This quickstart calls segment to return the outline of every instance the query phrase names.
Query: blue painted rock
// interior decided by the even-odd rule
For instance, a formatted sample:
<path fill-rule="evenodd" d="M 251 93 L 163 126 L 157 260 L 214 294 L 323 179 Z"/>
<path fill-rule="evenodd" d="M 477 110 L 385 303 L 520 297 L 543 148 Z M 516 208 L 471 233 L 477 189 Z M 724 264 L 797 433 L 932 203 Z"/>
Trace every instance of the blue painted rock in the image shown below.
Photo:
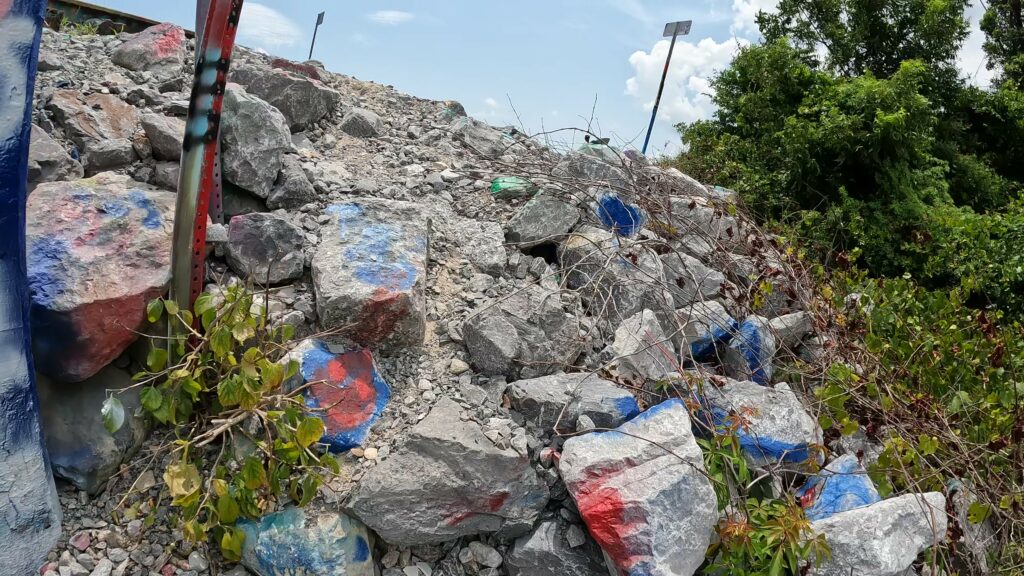
<path fill-rule="evenodd" d="M 770 383 L 774 370 L 773 360 L 778 346 L 768 320 L 759 316 L 750 316 L 739 324 L 724 354 L 723 364 L 729 376 L 738 380 L 750 380 L 765 386 Z"/>
<path fill-rule="evenodd" d="M 783 462 L 790 463 L 801 463 L 820 458 L 814 448 L 823 444 L 822 433 L 815 419 L 808 414 L 799 400 L 786 384 L 780 384 L 773 388 L 754 383 L 728 380 L 726 384 L 720 387 L 705 383 L 705 399 L 708 405 L 707 414 L 719 430 L 736 428 L 735 433 L 745 456 L 752 466 L 761 466 Z"/>
<path fill-rule="evenodd" d="M 331 220 L 321 228 L 321 241 L 312 262 L 312 274 L 319 318 L 323 328 L 333 330 L 361 345 L 388 343 L 416 345 L 423 342 L 425 327 L 425 282 L 429 239 L 426 219 L 421 206 L 405 202 L 371 199 L 360 199 L 352 202 L 332 205 L 326 211 Z"/>
<path fill-rule="evenodd" d="M 692 433 L 688 411 L 682 401 L 674 399 L 651 408 L 613 431 L 591 433 L 566 440 L 558 468 L 590 532 L 621 574 L 640 574 L 652 576 L 690 576 L 703 562 L 718 520 L 717 502 L 714 490 L 704 471 L 703 455 Z"/>
<path fill-rule="evenodd" d="M 46 3 L 41 0 L 0 1 L 0 219 L 4 223 L 0 228 L 0 575 L 35 575 L 60 537 L 62 514 L 44 446 L 30 349 L 28 307 L 29 293 L 25 272 L 24 215 L 30 142 L 33 87 L 42 19 Z"/>
<path fill-rule="evenodd" d="M 123 352 L 137 337 L 136 331 L 144 326 L 146 303 L 163 294 L 170 280 L 170 245 L 175 193 L 157 190 L 121 175 L 105 173 L 85 180 L 39 184 L 28 200 L 27 215 L 28 276 L 32 297 L 33 348 L 38 369 L 58 381 L 71 382 L 83 380 L 93 375 Z"/>
<path fill-rule="evenodd" d="M 869 505 L 879 501 L 881 497 L 867 473 L 854 455 L 847 454 L 831 462 L 817 474 L 809 478 L 797 494 L 808 518 L 813 521 L 824 519 L 834 514 Z"/>
<path fill-rule="evenodd" d="M 681 328 L 678 334 L 683 362 L 704 362 L 713 359 L 718 346 L 728 342 L 734 333 L 738 323 L 731 317 L 722 304 L 716 301 L 706 301 L 693 304 L 675 311 Z"/>
<path fill-rule="evenodd" d="M 312 411 L 325 423 L 325 433 L 321 441 L 327 444 L 332 452 L 341 452 L 362 445 L 365 441 L 373 424 L 377 421 L 390 399 L 390 388 L 377 369 L 371 352 L 366 349 L 332 351 L 326 343 L 311 339 L 303 342 L 289 353 L 288 357 L 299 362 L 299 376 L 295 385 L 314 383 L 304 390 L 305 403 L 309 408 L 326 409 Z"/>
<path fill-rule="evenodd" d="M 162 23 L 148 28 L 137 34 L 114 50 L 110 57 L 113 63 L 133 71 L 149 71 L 162 78 L 173 76 L 180 74 L 185 60 L 186 40 L 184 29 L 171 23 Z"/>
<path fill-rule="evenodd" d="M 264 516 L 258 522 L 244 521 L 239 524 L 246 534 L 242 555 L 242 564 L 259 576 L 375 576 L 369 536 L 365 524 L 338 512 L 317 512 L 295 508 L 288 508 L 280 512 Z"/>
<path fill-rule="evenodd" d="M 130 374 L 112 366 L 107 366 L 94 376 L 82 382 L 67 384 L 52 381 L 41 375 L 37 378 L 46 443 L 54 473 L 92 495 L 99 492 L 125 459 L 134 454 L 144 440 L 147 432 L 144 418 L 136 413 L 141 405 L 139 399 L 139 388 L 128 389 L 117 395 L 125 407 L 126 422 L 113 436 L 104 428 L 101 415 L 101 406 L 108 395 L 107 391 L 127 389 L 133 384 Z"/>
<path fill-rule="evenodd" d="M 547 376 L 516 381 L 509 385 L 507 392 L 512 407 L 545 432 L 552 431 L 557 423 L 560 430 L 575 430 L 577 418 L 584 415 L 589 417 L 598 428 L 613 428 L 639 414 L 639 407 L 632 394 L 611 382 L 590 374 L 576 373 L 570 374 L 558 373 Z"/>
<path fill-rule="evenodd" d="M 386 542 L 399 545 L 413 545 L 437 543 L 484 532 L 498 532 L 501 537 L 516 537 L 529 531 L 548 501 L 548 486 L 537 477 L 526 450 L 521 453 L 511 448 L 498 448 L 483 432 L 479 424 L 463 416 L 461 407 L 452 400 L 441 397 L 426 417 L 411 429 L 401 449 L 368 471 L 350 495 L 346 510 L 362 520 Z"/>
<path fill-rule="evenodd" d="M 647 219 L 646 215 L 638 205 L 624 201 L 619 195 L 611 192 L 605 192 L 600 195 L 594 204 L 593 209 L 598 219 L 603 226 L 618 236 L 629 237 L 637 236 Z"/>

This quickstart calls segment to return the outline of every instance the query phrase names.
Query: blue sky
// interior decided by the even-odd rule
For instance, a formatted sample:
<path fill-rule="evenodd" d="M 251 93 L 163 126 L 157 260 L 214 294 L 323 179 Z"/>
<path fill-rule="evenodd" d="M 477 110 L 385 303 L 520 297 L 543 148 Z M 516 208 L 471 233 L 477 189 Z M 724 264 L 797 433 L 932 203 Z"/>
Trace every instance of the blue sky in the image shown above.
<path fill-rule="evenodd" d="M 394 86 L 400 91 L 424 98 L 459 100 L 471 115 L 496 125 L 523 124 L 529 133 L 567 127 L 587 127 L 594 108 L 592 130 L 622 145 L 641 146 L 669 44 L 661 38 L 664 22 L 693 19 L 691 34 L 677 42 L 668 81 L 650 147 L 652 151 L 673 151 L 679 149 L 674 123 L 708 117 L 713 111 L 708 83 L 714 72 L 726 66 L 738 47 L 758 39 L 754 16 L 758 10 L 772 10 L 776 0 L 515 0 L 461 0 L 344 2 L 336 0 L 246 0 L 237 40 L 244 45 L 294 60 L 306 59 L 317 12 L 327 12 L 318 34 L 314 56 L 333 71 Z M 98 0 L 113 8 L 194 28 L 194 3 L 187 0 Z M 976 28 L 980 8 L 971 8 L 973 32 L 961 57 L 961 68 L 979 84 L 987 84 L 989 76 L 981 62 L 981 37 Z"/>

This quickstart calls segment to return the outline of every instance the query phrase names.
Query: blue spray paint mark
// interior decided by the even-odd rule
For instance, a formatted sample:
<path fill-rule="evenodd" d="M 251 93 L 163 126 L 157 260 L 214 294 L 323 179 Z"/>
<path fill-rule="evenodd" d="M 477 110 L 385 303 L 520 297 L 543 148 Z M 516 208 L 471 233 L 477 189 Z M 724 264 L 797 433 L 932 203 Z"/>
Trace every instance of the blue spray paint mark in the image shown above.
<path fill-rule="evenodd" d="M 349 223 L 354 220 L 362 216 L 364 212 L 362 208 L 355 204 L 335 204 L 327 207 L 325 211 L 328 215 L 333 215 L 338 217 L 338 222 L 340 238 L 344 240 L 347 236 Z"/>
<path fill-rule="evenodd" d="M 760 324 L 750 319 L 746 319 L 739 326 L 737 330 L 737 338 L 732 341 L 730 346 L 739 351 L 749 368 L 754 382 L 761 385 L 766 385 L 770 382 L 767 369 L 773 359 L 766 357 L 763 339 L 771 336 L 765 333 Z"/>
<path fill-rule="evenodd" d="M 637 234 L 645 223 L 645 218 L 641 209 L 634 204 L 627 204 L 615 194 L 606 194 L 598 199 L 597 214 L 602 223 L 616 234 L 620 236 L 631 237 Z"/>
<path fill-rule="evenodd" d="M 810 458 L 810 446 L 805 443 L 793 443 L 754 434 L 740 427 L 734 431 L 742 450 L 753 458 L 773 462 L 803 463 Z M 723 435 L 730 432 L 729 419 L 729 413 L 723 409 L 717 408 L 708 409 L 706 402 L 702 402 L 702 411 L 706 414 L 710 412 L 710 420 L 714 425 L 717 434 Z"/>
<path fill-rule="evenodd" d="M 690 355 L 693 360 L 699 362 L 706 361 L 711 359 L 718 345 L 728 343 L 733 336 L 738 326 L 737 322 L 730 318 L 726 326 L 713 326 L 709 332 L 690 344 Z"/>
<path fill-rule="evenodd" d="M 837 513 L 873 504 L 881 500 L 876 488 L 855 456 L 847 454 L 837 459 L 816 475 L 812 476 L 796 494 L 804 504 L 806 517 L 813 521 L 823 519 Z"/>
<path fill-rule="evenodd" d="M 108 201 L 105 201 L 101 203 L 99 210 L 107 216 L 111 218 L 121 218 L 127 216 L 130 210 L 130 207 L 124 203 L 118 200 L 112 200 Z"/>
<path fill-rule="evenodd" d="M 364 562 L 369 559 L 370 555 L 369 545 L 364 537 L 360 536 L 356 536 L 355 541 L 356 539 L 355 549 L 353 555 L 353 561 L 358 562 Z"/>
<path fill-rule="evenodd" d="M 640 413 L 639 405 L 634 397 L 630 395 L 631 396 L 625 396 L 611 400 L 615 412 L 624 420 L 630 420 Z"/>
<path fill-rule="evenodd" d="M 28 284 L 33 304 L 48 307 L 52 306 L 67 288 L 66 279 L 62 271 L 62 264 L 67 259 L 69 252 L 69 247 L 66 241 L 50 235 L 45 235 L 36 239 L 28 249 Z"/>
<path fill-rule="evenodd" d="M 397 257 L 394 243 L 400 231 L 391 225 L 378 224 L 365 227 L 361 233 L 361 240 L 354 246 L 349 247 L 345 253 L 346 258 L 356 263 L 355 276 L 361 281 L 371 285 L 385 287 L 393 291 L 407 291 L 416 283 L 418 276 L 417 266 L 408 261 Z"/>
<path fill-rule="evenodd" d="M 152 199 L 147 196 L 140 190 L 131 190 L 129 193 L 129 198 L 136 207 L 145 210 L 146 214 L 142 222 L 143 226 L 149 229 L 155 229 L 160 227 L 162 222 L 161 214 Z"/>

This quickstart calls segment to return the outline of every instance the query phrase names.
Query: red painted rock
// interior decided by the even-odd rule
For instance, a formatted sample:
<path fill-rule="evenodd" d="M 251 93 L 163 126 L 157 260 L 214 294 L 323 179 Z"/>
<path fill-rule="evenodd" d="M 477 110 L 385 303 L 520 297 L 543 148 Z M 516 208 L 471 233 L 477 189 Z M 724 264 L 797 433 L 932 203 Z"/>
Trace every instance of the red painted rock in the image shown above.
<path fill-rule="evenodd" d="M 324 328 L 337 332 L 362 345 L 383 343 L 412 344 L 422 343 L 425 327 L 425 290 L 428 243 L 427 223 L 421 206 L 406 202 L 372 199 L 360 199 L 352 202 L 328 206 L 326 213 L 332 217 L 321 229 L 321 241 L 312 262 L 312 272 L 319 318 Z"/>
<path fill-rule="evenodd" d="M 113 63 L 133 71 L 149 71 L 162 78 L 180 74 L 185 58 L 185 34 L 182 28 L 170 23 L 163 23 L 151 27 L 139 33 L 113 51 L 111 58 Z"/>
<path fill-rule="evenodd" d="M 43 183 L 36 188 L 27 202 L 27 236 L 28 270 L 32 301 L 31 311 L 33 343 L 37 369 L 58 381 L 77 382 L 92 376 L 123 352 L 137 336 L 136 331 L 145 323 L 145 307 L 149 300 L 163 294 L 170 279 L 170 246 L 175 193 L 159 190 L 114 173 L 103 173 L 91 178 L 68 182 Z"/>
<path fill-rule="evenodd" d="M 653 407 L 613 431 L 591 433 L 566 440 L 558 468 L 591 534 L 622 574 L 654 576 L 690 576 L 703 562 L 718 520 L 717 503 L 714 490 L 704 471 L 703 455 L 693 436 L 687 407 L 675 398 Z"/>

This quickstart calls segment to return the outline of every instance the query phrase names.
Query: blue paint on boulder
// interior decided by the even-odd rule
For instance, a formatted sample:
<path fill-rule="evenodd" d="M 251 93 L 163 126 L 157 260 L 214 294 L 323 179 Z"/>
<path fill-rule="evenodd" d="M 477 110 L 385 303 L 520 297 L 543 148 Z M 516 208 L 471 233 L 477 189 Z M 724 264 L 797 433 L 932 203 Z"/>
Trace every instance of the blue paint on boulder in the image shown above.
<path fill-rule="evenodd" d="M 805 443 L 798 443 L 788 442 L 765 436 L 752 434 L 742 426 L 738 426 L 735 431 L 741 450 L 755 458 L 770 462 L 782 462 L 799 463 L 806 462 L 810 457 L 810 446 Z M 730 433 L 731 426 L 729 414 L 720 409 L 711 409 L 711 419 L 718 434 L 725 434 Z"/>
<path fill-rule="evenodd" d="M 748 367 L 751 380 L 761 385 L 768 385 L 771 377 L 771 366 L 774 353 L 773 347 L 766 340 L 774 337 L 768 331 L 765 325 L 753 318 L 748 318 L 737 327 L 735 336 L 729 346 L 739 352 Z"/>
<path fill-rule="evenodd" d="M 640 413 L 640 408 L 634 396 L 630 395 L 617 398 L 611 400 L 614 405 L 614 409 L 624 422 L 632 419 Z"/>
<path fill-rule="evenodd" d="M 277 513 L 266 515 L 257 522 L 246 520 L 238 523 L 246 535 L 242 553 L 242 565 L 261 576 L 374 576 L 374 567 L 367 529 L 360 521 L 338 512 L 316 512 L 292 507 Z"/>
<path fill-rule="evenodd" d="M 158 208 L 151 198 L 147 197 L 144 192 L 137 190 L 133 190 L 129 192 L 128 197 L 136 207 L 147 212 L 142 221 L 143 226 L 149 229 L 158 229 L 162 224 L 162 218 Z"/>
<path fill-rule="evenodd" d="M 67 288 L 62 268 L 62 263 L 68 257 L 69 247 L 65 240 L 48 235 L 39 237 L 28 246 L 28 283 L 33 304 L 46 307 L 52 305 Z"/>
<path fill-rule="evenodd" d="M 646 219 L 640 207 L 634 204 L 627 204 L 617 194 L 609 193 L 599 197 L 597 204 L 597 215 L 603 224 L 617 235 L 627 237 L 631 237 L 639 233 Z"/>
<path fill-rule="evenodd" d="M 726 326 L 716 326 L 712 327 L 711 331 L 705 334 L 690 344 L 690 356 L 694 361 L 701 362 L 711 360 L 717 347 L 717 346 L 727 344 L 732 338 L 738 327 L 738 323 L 734 320 L 730 318 Z"/>
<path fill-rule="evenodd" d="M 372 426 L 379 418 L 390 399 L 390 389 L 377 369 L 370 351 L 365 348 L 338 353 L 332 353 L 322 341 L 312 341 L 300 355 L 300 371 L 304 383 L 312 384 L 304 390 L 305 403 L 325 424 L 325 433 L 321 441 L 327 444 L 332 452 L 342 452 L 361 445 L 365 442 Z"/>
<path fill-rule="evenodd" d="M 817 474 L 809 478 L 802 488 L 796 494 L 804 508 L 808 519 L 814 521 L 823 519 L 837 513 L 869 505 L 881 501 L 880 496 L 870 478 L 855 456 L 848 454 L 833 461 Z"/>

